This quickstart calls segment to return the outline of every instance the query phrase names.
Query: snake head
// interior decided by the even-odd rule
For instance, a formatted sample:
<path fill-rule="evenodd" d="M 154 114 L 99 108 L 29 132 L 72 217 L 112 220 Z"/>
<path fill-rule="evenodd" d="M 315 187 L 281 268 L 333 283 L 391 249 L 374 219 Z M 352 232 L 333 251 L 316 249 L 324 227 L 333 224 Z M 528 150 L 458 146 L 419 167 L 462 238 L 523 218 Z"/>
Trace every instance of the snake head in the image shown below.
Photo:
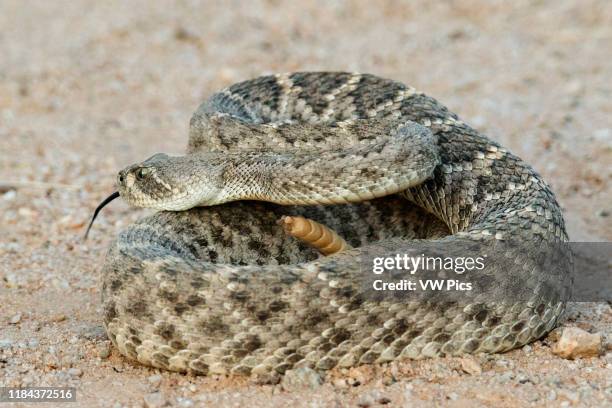
<path fill-rule="evenodd" d="M 208 158 L 193 155 L 185 156 L 170 156 L 159 152 L 143 162 L 131 165 L 120 171 L 117 176 L 117 185 L 120 196 L 131 206 L 157 209 L 157 210 L 180 211 L 195 207 L 216 204 L 216 200 L 223 187 L 223 163 L 216 155 L 212 154 Z"/>

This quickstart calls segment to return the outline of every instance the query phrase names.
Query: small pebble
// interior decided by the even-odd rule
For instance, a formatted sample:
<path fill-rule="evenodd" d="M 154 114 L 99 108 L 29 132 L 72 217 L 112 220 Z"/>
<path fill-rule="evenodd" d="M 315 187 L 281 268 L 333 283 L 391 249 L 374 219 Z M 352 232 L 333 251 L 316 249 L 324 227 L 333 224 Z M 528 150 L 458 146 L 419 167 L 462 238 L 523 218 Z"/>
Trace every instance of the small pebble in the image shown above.
<path fill-rule="evenodd" d="M 81 377 L 83 374 L 82 370 L 77 368 L 71 368 L 68 370 L 68 374 L 72 377 Z"/>
<path fill-rule="evenodd" d="M 158 374 L 156 374 L 148 377 L 148 381 L 152 386 L 157 387 L 160 385 L 162 380 L 162 376 Z"/>
<path fill-rule="evenodd" d="M 96 341 L 108 339 L 107 338 L 106 332 L 103 326 L 99 325 L 100 326 L 95 326 L 85 327 L 78 331 L 79 337 L 83 338 L 87 340 Z"/>
<path fill-rule="evenodd" d="M 36 211 L 31 210 L 30 208 L 24 207 L 20 207 L 18 210 L 18 214 L 23 217 L 27 218 L 31 218 L 36 216 L 37 215 Z"/>
<path fill-rule="evenodd" d="M 354 371 L 350 376 L 347 380 L 347 381 L 350 386 L 356 387 L 366 383 L 367 382 L 367 378 L 362 371 Z"/>
<path fill-rule="evenodd" d="M 499 376 L 499 380 L 502 384 L 508 382 L 514 378 L 514 374 L 510 371 L 508 371 L 503 373 Z"/>
<path fill-rule="evenodd" d="M 153 392 L 155 393 L 150 393 L 145 395 L 144 398 L 144 406 L 147 408 L 157 408 L 165 406 L 169 403 L 168 402 L 164 395 L 163 395 L 159 392 Z"/>
<path fill-rule="evenodd" d="M 0 350 L 3 349 L 10 349 L 13 343 L 10 339 L 0 339 Z"/>
<path fill-rule="evenodd" d="M 282 379 L 281 384 L 284 390 L 289 391 L 294 391 L 306 388 L 311 389 L 316 389 L 323 383 L 323 379 L 321 377 L 315 370 L 305 367 L 287 371 Z"/>
<path fill-rule="evenodd" d="M 414 398 L 413 392 L 414 386 L 413 384 L 407 384 L 405 388 L 404 389 L 403 398 L 404 396 L 404 402 L 406 403 L 410 403 Z"/>
<path fill-rule="evenodd" d="M 370 407 L 374 405 L 374 398 L 368 393 L 369 394 L 365 394 L 360 397 L 357 403 L 358 407 L 365 408 Z"/>
<path fill-rule="evenodd" d="M 526 396 L 527 400 L 531 402 L 535 402 L 539 400 L 539 398 L 538 394 L 534 392 L 535 393 L 528 393 Z"/>
<path fill-rule="evenodd" d="M 177 405 L 180 407 L 186 408 L 193 407 L 194 405 L 194 401 L 190 399 L 181 397 L 178 397 L 177 400 Z"/>
<path fill-rule="evenodd" d="M 9 321 L 10 324 L 16 324 L 20 322 L 22 317 L 21 313 L 17 313 L 16 315 L 12 316 L 10 320 Z"/>
<path fill-rule="evenodd" d="M 612 134 L 612 133 L 611 129 L 607 128 L 603 128 L 595 131 L 593 133 L 594 138 L 595 138 L 600 141 L 605 141 L 610 142 L 610 138 Z"/>
<path fill-rule="evenodd" d="M 13 200 L 16 196 L 16 191 L 12 189 L 7 190 L 2 196 L 2 199 L 8 201 L 9 201 Z"/>
<path fill-rule="evenodd" d="M 528 382 L 532 382 L 529 377 L 525 374 L 522 373 L 518 375 L 517 378 L 516 377 L 518 383 L 524 384 Z"/>
<path fill-rule="evenodd" d="M 387 375 L 383 377 L 382 381 L 383 385 L 388 386 L 389 386 L 397 382 L 397 379 L 392 375 Z"/>
<path fill-rule="evenodd" d="M 563 328 L 559 327 L 557 327 L 549 333 L 546 339 L 549 343 L 557 342 L 560 339 Z"/>
<path fill-rule="evenodd" d="M 579 401 L 579 397 L 577 393 L 567 390 L 564 389 L 559 391 L 559 397 L 564 398 L 574 403 Z"/>
<path fill-rule="evenodd" d="M 63 314 L 57 314 L 52 316 L 51 316 L 49 320 L 51 322 L 61 322 L 65 320 L 66 320 L 66 316 Z"/>
<path fill-rule="evenodd" d="M 561 357 L 567 359 L 573 359 L 583 357 L 598 357 L 602 352 L 602 337 L 601 333 L 592 334 L 576 327 L 565 327 L 558 341 L 553 347 L 552 352 Z"/>
<path fill-rule="evenodd" d="M 480 375 L 482 372 L 482 368 L 480 364 L 478 362 L 471 358 L 464 358 L 462 359 L 461 360 L 461 369 L 465 372 L 472 375 Z"/>
<path fill-rule="evenodd" d="M 60 366 L 60 362 L 57 356 L 56 356 L 52 354 L 47 354 L 45 357 L 45 363 L 48 368 L 50 368 L 54 369 L 59 367 Z"/>
<path fill-rule="evenodd" d="M 361 406 L 369 406 L 375 403 L 382 405 L 390 404 L 391 399 L 389 398 L 380 391 L 374 390 L 363 394 L 359 399 L 358 406 L 361 402 L 365 405 L 359 405 Z M 370 404 L 366 405 L 365 404 Z"/>
<path fill-rule="evenodd" d="M 111 351 L 111 347 L 110 344 L 106 343 L 104 343 L 100 345 L 98 349 L 98 357 L 102 359 L 107 359 L 110 355 Z"/>
<path fill-rule="evenodd" d="M 332 383 L 334 387 L 344 389 L 342 388 L 347 388 L 348 386 L 347 380 L 342 378 L 338 378 L 340 379 L 334 379 Z"/>

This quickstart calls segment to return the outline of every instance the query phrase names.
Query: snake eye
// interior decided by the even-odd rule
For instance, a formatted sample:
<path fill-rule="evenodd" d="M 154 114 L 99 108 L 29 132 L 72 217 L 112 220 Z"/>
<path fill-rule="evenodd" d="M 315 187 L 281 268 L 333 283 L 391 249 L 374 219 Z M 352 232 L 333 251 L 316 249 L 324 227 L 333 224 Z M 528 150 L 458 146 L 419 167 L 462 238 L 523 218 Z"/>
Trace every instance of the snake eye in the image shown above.
<path fill-rule="evenodd" d="M 136 178 L 139 180 L 143 180 L 149 173 L 150 175 L 150 169 L 145 167 L 140 167 L 136 172 Z"/>

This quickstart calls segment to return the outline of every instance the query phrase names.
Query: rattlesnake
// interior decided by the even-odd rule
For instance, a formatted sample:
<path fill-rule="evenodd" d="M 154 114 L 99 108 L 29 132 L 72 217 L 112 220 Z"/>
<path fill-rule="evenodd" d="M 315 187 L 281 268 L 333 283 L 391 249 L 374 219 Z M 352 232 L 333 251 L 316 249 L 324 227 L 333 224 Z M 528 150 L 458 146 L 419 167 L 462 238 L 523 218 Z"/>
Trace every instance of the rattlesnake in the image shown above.
<path fill-rule="evenodd" d="M 385 362 L 400 358 L 417 358 L 509 350 L 535 340 L 552 329 L 564 311 L 571 284 L 565 257 L 554 269 L 546 268 L 540 256 L 546 247 L 568 241 L 561 212 L 550 188 L 530 166 L 495 142 L 475 131 L 434 99 L 400 83 L 365 74 L 308 72 L 265 76 L 233 85 L 211 96 L 192 116 L 187 156 L 175 157 L 159 154 L 119 172 L 119 193 L 129 204 L 164 210 L 128 226 L 111 246 L 104 265 L 102 294 L 105 328 L 114 345 L 128 358 L 159 368 L 197 374 L 239 374 L 280 375 L 289 369 L 303 366 L 318 370 Z M 370 297 L 362 284 L 369 272 L 361 262 L 365 252 L 408 252 L 436 246 L 452 256 L 461 256 L 464 249 L 487 248 L 490 267 L 475 278 L 491 296 L 462 303 L 460 298 L 412 297 Z M 331 227 L 355 248 L 325 258 L 285 234 L 276 222 L 282 215 L 303 215 Z M 432 276 L 442 276 L 441 271 L 426 271 Z M 499 298 L 505 292 L 518 298 Z"/>

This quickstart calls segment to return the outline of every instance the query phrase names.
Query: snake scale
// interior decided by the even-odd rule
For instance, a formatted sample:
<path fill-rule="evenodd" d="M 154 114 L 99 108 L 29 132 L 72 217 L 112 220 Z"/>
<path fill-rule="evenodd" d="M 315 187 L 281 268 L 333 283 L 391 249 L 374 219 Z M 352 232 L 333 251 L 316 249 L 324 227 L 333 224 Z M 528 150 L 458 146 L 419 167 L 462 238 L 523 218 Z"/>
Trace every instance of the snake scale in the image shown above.
<path fill-rule="evenodd" d="M 201 374 L 281 375 L 290 368 L 305 367 L 320 370 L 386 362 L 398 359 L 503 352 L 538 339 L 553 328 L 564 311 L 571 284 L 565 263 L 554 269 L 544 267 L 539 256 L 540 249 L 568 240 L 561 211 L 550 188 L 528 164 L 472 128 L 434 99 L 400 83 L 366 74 L 313 72 L 268 75 L 232 85 L 208 98 L 192 116 L 187 155 L 176 158 L 161 153 L 118 173 L 119 194 L 128 204 L 162 210 L 136 222 L 120 233 L 109 250 L 103 268 L 102 298 L 106 331 L 120 353 L 143 364 L 174 371 Z M 466 303 L 438 301 L 434 298 L 370 297 L 365 293 L 361 261 L 364 251 L 410 251 L 412 243 L 443 245 L 450 256 L 462 256 L 461 251 L 476 244 L 489 250 L 490 267 L 477 279 L 488 289 L 507 288 L 525 299 L 491 297 Z M 354 248 L 325 258 L 284 233 L 276 221 L 284 215 L 302 215 L 329 226 Z M 512 240 L 510 250 L 498 245 Z"/>

